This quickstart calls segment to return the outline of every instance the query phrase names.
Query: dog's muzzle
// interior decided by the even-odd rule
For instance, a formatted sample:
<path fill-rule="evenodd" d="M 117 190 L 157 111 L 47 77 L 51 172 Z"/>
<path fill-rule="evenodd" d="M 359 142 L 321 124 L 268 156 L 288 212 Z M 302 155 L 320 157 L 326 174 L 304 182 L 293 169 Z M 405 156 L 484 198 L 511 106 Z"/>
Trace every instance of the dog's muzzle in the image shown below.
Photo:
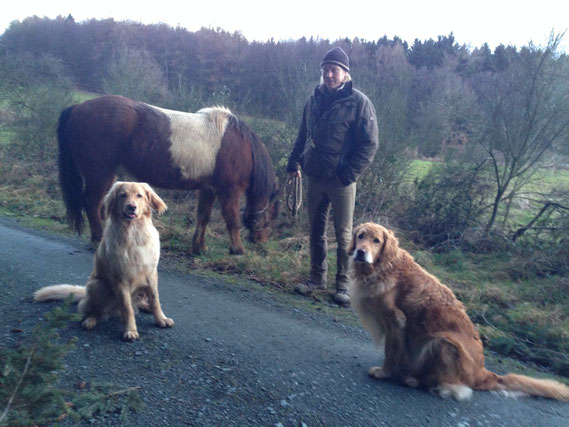
<path fill-rule="evenodd" d="M 359 262 L 370 264 L 374 263 L 373 262 L 372 257 L 370 253 L 362 249 L 356 249 L 353 254 L 353 257 L 354 261 Z"/>
<path fill-rule="evenodd" d="M 130 220 L 136 219 L 137 215 L 136 216 L 137 206 L 135 205 L 130 204 L 125 207 L 124 212 L 123 212 L 125 217 Z"/>

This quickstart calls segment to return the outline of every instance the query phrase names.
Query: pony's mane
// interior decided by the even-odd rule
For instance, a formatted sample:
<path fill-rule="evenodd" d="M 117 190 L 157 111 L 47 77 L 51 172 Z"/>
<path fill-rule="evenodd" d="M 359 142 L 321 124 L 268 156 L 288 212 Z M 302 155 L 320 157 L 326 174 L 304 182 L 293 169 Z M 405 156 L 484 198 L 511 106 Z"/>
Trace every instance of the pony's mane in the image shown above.
<path fill-rule="evenodd" d="M 272 161 L 266 148 L 256 133 L 250 129 L 248 125 L 241 120 L 236 116 L 232 115 L 229 120 L 229 126 L 234 128 L 246 139 L 250 140 L 253 159 L 253 171 L 251 175 L 250 184 L 247 190 L 247 197 L 249 202 L 265 199 L 270 200 L 272 194 L 275 189 L 275 175 Z"/>
<path fill-rule="evenodd" d="M 207 113 L 215 111 L 222 112 L 223 112 L 227 115 L 233 115 L 233 114 L 230 110 L 230 109 L 224 106 L 217 105 L 213 105 L 215 106 L 201 108 L 201 109 L 196 112 L 199 113 Z"/>
<path fill-rule="evenodd" d="M 209 116 L 211 120 L 220 131 L 222 133 L 224 132 L 229 118 L 234 116 L 231 111 L 227 108 L 222 106 L 212 106 L 203 108 L 197 111 L 197 114 L 205 114 Z"/>

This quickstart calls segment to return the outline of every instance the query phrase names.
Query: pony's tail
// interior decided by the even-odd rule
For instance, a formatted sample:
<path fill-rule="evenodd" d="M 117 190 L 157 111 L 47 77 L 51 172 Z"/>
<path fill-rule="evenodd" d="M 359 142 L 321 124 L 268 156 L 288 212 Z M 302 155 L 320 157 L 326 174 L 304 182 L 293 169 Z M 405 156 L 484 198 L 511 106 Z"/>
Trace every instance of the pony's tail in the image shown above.
<path fill-rule="evenodd" d="M 63 198 L 66 207 L 67 217 L 70 226 L 77 231 L 78 235 L 82 233 L 84 222 L 82 214 L 82 207 L 83 179 L 79 172 L 72 156 L 66 130 L 66 126 L 73 107 L 69 107 L 61 112 L 59 119 L 57 131 L 59 146 L 59 179 L 62 190 Z"/>
<path fill-rule="evenodd" d="M 569 402 L 569 388 L 563 384 L 554 380 L 538 379 L 516 374 L 509 374 L 502 376 L 497 376 L 497 383 L 496 390 L 520 392 L 530 395 L 553 399 L 565 402 Z"/>
<path fill-rule="evenodd" d="M 38 290 L 34 294 L 34 301 L 39 302 L 51 301 L 56 300 L 63 300 L 67 298 L 72 294 L 72 300 L 74 303 L 78 302 L 86 296 L 86 288 L 82 286 L 64 284 L 55 285 L 44 287 Z"/>

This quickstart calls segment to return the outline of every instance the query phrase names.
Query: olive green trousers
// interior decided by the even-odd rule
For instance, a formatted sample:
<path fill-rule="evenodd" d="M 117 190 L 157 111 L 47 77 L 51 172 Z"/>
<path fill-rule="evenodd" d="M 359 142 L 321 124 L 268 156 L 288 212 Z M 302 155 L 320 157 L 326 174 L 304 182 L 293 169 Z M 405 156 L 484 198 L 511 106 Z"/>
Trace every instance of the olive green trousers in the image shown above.
<path fill-rule="evenodd" d="M 307 190 L 306 195 L 310 229 L 311 282 L 326 286 L 328 266 L 326 258 L 328 248 L 326 231 L 331 208 L 337 245 L 337 259 L 336 290 L 347 290 L 349 285 L 349 257 L 348 253 L 352 235 L 353 216 L 356 196 L 356 182 L 347 186 L 343 185 L 337 177 L 332 178 L 324 182 L 307 176 Z"/>

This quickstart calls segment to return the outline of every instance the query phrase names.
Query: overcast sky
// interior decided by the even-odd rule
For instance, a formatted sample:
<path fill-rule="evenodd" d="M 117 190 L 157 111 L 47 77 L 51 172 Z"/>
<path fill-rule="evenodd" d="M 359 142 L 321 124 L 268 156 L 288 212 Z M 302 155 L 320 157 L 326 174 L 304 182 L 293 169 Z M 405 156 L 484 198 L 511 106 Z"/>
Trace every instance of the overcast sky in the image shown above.
<path fill-rule="evenodd" d="M 457 42 L 475 48 L 487 42 L 492 49 L 499 44 L 523 46 L 532 41 L 537 45 L 545 45 L 552 31 L 563 33 L 569 28 L 569 0 L 470 0 L 402 0 L 398 1 L 340 0 L 287 0 L 283 1 L 259 0 L 164 0 L 154 2 L 123 0 L 4 0 L 0 12 L 0 34 L 6 30 L 12 21 L 34 16 L 53 18 L 71 14 L 77 22 L 93 18 L 99 19 L 112 18 L 118 21 L 128 20 L 145 24 L 164 23 L 196 31 L 203 27 L 220 28 L 229 32 L 240 31 L 249 41 L 284 40 L 296 40 L 304 36 L 333 40 L 344 37 L 353 38 L 358 37 L 369 41 L 378 39 L 385 35 L 390 39 L 397 35 L 411 45 L 415 39 L 426 40 L 453 33 Z M 563 38 L 562 49 L 569 52 L 569 33 Z"/>

